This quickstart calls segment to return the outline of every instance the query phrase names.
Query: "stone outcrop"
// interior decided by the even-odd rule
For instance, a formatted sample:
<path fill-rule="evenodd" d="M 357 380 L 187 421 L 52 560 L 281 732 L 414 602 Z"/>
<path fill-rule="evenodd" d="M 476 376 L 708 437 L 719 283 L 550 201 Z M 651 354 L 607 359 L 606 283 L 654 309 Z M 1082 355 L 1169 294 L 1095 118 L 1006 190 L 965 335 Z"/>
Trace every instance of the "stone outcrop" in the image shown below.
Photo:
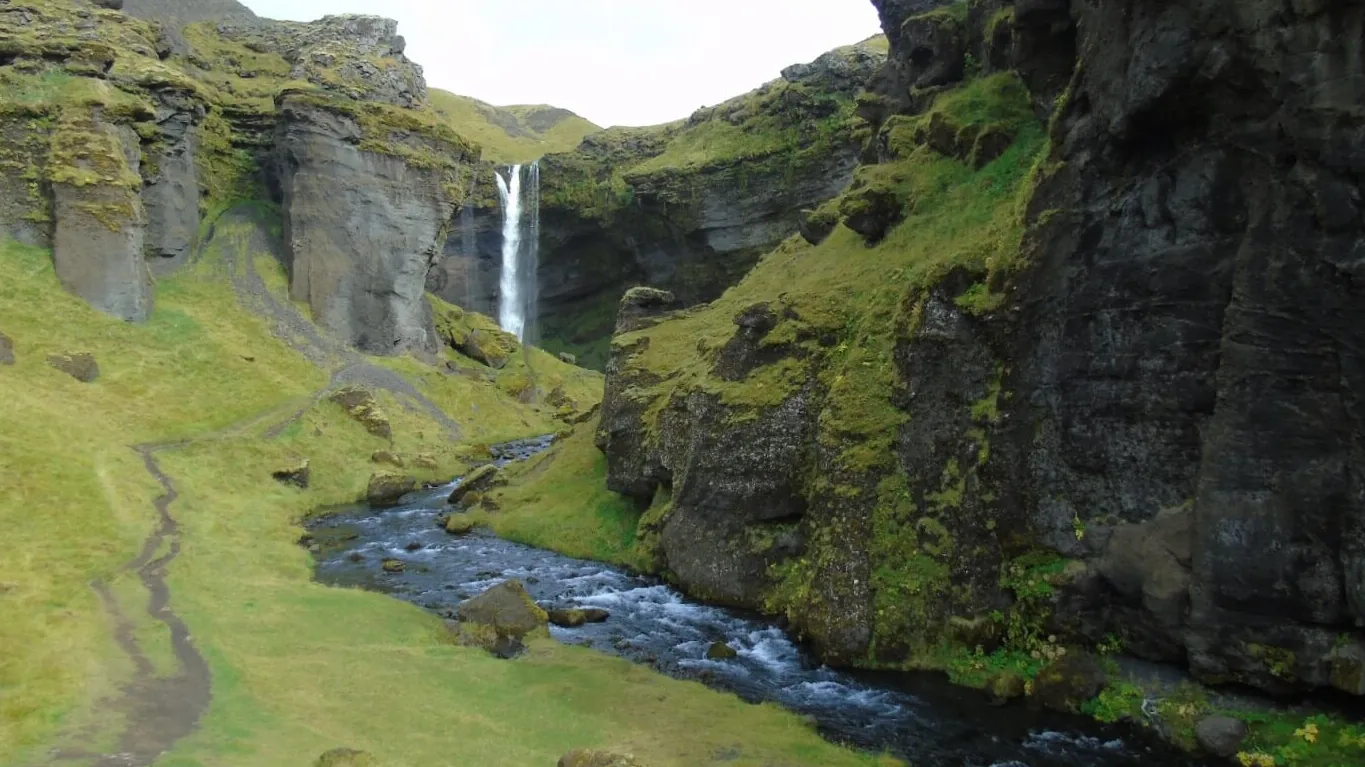
<path fill-rule="evenodd" d="M 47 361 L 50 366 L 84 383 L 94 383 L 99 377 L 101 372 L 96 358 L 90 352 L 65 352 L 49 355 Z"/>
<path fill-rule="evenodd" d="M 291 296 L 308 303 L 318 324 L 360 349 L 377 354 L 394 354 L 412 349 L 435 351 L 437 343 L 431 308 L 425 297 L 426 275 L 433 262 L 455 202 L 446 187 L 440 163 L 467 159 L 468 147 L 454 139 L 410 135 L 403 148 L 433 159 L 427 168 L 400 154 L 365 150 L 366 127 L 360 117 L 330 101 L 286 94 L 280 101 L 276 145 L 291 262 Z"/>
<path fill-rule="evenodd" d="M 370 505 L 381 508 L 396 506 L 406 494 L 413 492 L 418 487 L 418 480 L 413 476 L 387 472 L 381 472 L 372 475 L 367 485 L 366 500 Z"/>
<path fill-rule="evenodd" d="M 859 107 L 878 132 L 863 154 L 867 187 L 914 172 L 898 162 L 926 148 L 972 172 L 998 167 L 1022 146 L 1042 149 L 1017 191 L 1027 229 L 986 261 L 904 276 L 887 304 L 871 291 L 832 321 L 811 294 L 787 294 L 802 262 L 774 254 L 742 286 L 751 306 L 732 299 L 622 329 L 614 342 L 598 440 L 609 461 L 608 486 L 642 500 L 669 498 L 648 520 L 660 561 L 689 591 L 725 602 L 783 611 L 831 663 L 895 662 L 953 636 L 952 627 L 1001 617 L 1025 633 L 1003 640 L 1028 650 L 1050 635 L 1081 644 L 1122 636 L 1125 650 L 1148 658 L 1186 663 L 1200 678 L 1287 692 L 1323 687 L 1365 693 L 1365 452 L 1364 261 L 1361 177 L 1365 67 L 1349 43 L 1365 35 L 1365 10 L 1344 2 L 1242 4 L 986 2 L 966 5 L 888 0 L 878 3 L 893 54 Z M 853 210 L 829 233 L 829 206 L 811 212 L 810 241 L 843 238 Z M 951 96 L 967 90 L 1000 103 L 964 115 Z M 909 238 L 923 200 L 910 199 L 895 234 Z M 859 269 L 845 239 L 823 249 Z"/>

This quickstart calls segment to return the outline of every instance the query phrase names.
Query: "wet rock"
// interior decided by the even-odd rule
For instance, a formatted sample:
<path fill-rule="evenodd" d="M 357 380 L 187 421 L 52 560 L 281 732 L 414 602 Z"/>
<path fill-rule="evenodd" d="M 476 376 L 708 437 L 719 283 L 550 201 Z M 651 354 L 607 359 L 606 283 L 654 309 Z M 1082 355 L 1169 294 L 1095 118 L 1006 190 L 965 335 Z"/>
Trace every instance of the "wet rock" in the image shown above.
<path fill-rule="evenodd" d="M 566 352 L 560 352 L 557 356 L 558 359 L 566 364 L 577 366 L 578 362 L 576 355 Z"/>
<path fill-rule="evenodd" d="M 11 365 L 15 364 L 16 360 L 13 341 L 5 333 L 0 332 L 0 365 Z"/>
<path fill-rule="evenodd" d="M 359 552 L 351 552 L 347 557 L 348 561 L 355 563 L 360 563 L 365 561 L 364 555 Z"/>
<path fill-rule="evenodd" d="M 1365 696 L 1365 645 L 1360 642 L 1349 642 L 1335 647 L 1327 659 L 1330 670 L 1330 679 L 1333 687 L 1353 695 Z"/>
<path fill-rule="evenodd" d="M 988 681 L 985 689 L 990 697 L 993 704 L 1002 705 L 1007 702 L 1025 696 L 1027 688 L 1027 681 L 1019 674 L 1006 671 L 995 675 Z"/>
<path fill-rule="evenodd" d="M 84 383 L 92 383 L 100 377 L 100 370 L 94 355 L 88 352 L 64 352 L 66 353 L 48 355 L 47 361 L 50 366 Z"/>
<path fill-rule="evenodd" d="M 405 460 L 399 455 L 389 451 L 377 451 L 371 455 L 371 462 L 378 464 L 385 464 L 399 468 L 405 468 Z"/>
<path fill-rule="evenodd" d="M 610 617 L 610 611 L 599 608 L 582 608 L 581 612 L 586 623 L 601 623 L 607 621 Z"/>
<path fill-rule="evenodd" d="M 643 767 L 633 756 L 597 750 L 577 749 L 564 755 L 558 762 L 558 767 Z"/>
<path fill-rule="evenodd" d="M 371 476 L 366 493 L 366 501 L 374 507 L 388 507 L 397 505 L 403 496 L 415 490 L 418 483 L 416 478 L 408 475 L 389 473 L 378 473 Z"/>
<path fill-rule="evenodd" d="M 450 504 L 459 504 L 469 499 L 472 494 L 483 493 L 498 484 L 501 479 L 500 470 L 497 466 L 490 464 L 476 469 L 466 476 L 459 486 L 454 489 L 446 501 Z"/>
<path fill-rule="evenodd" d="M 462 536 L 470 534 L 476 527 L 474 520 L 468 514 L 450 514 L 447 518 L 444 527 L 447 533 L 458 536 Z"/>
<path fill-rule="evenodd" d="M 324 753 L 314 762 L 314 767 L 378 767 L 379 763 L 370 753 L 347 748 L 337 748 Z"/>
<path fill-rule="evenodd" d="M 422 550 L 425 546 L 420 542 L 416 541 L 412 541 L 405 545 L 405 550 L 411 552 Z"/>
<path fill-rule="evenodd" d="M 310 461 L 304 459 L 294 465 L 272 472 L 272 476 L 275 480 L 287 485 L 291 485 L 303 489 L 307 489 L 310 483 L 311 473 Z"/>
<path fill-rule="evenodd" d="M 367 389 L 356 387 L 347 387 L 336 392 L 329 396 L 329 400 L 341 406 L 351 418 L 362 425 L 371 435 L 385 439 L 392 439 L 392 428 L 387 416 L 379 406 L 373 392 Z"/>
<path fill-rule="evenodd" d="M 568 628 L 577 628 L 589 622 L 595 622 L 589 620 L 588 610 L 576 608 L 568 608 L 566 609 L 552 609 L 548 611 L 549 622 L 557 626 Z"/>
<path fill-rule="evenodd" d="M 1209 716 L 1202 719 L 1196 724 L 1195 731 L 1196 740 L 1202 749 L 1213 755 L 1225 758 L 1234 757 L 1241 750 L 1241 746 L 1249 734 L 1249 726 L 1243 721 L 1229 716 Z"/>
<path fill-rule="evenodd" d="M 718 642 L 713 644 L 707 649 L 706 658 L 712 660 L 730 660 L 738 657 L 738 652 L 726 643 Z"/>
<path fill-rule="evenodd" d="M 1034 696 L 1043 706 L 1059 711 L 1075 711 L 1083 703 L 1096 697 L 1107 683 L 1107 676 L 1103 668 L 1093 656 L 1082 652 L 1071 652 L 1044 668 L 1034 680 Z"/>
<path fill-rule="evenodd" d="M 460 605 L 459 614 L 461 622 L 490 627 L 500 635 L 523 637 L 545 629 L 548 623 L 548 615 L 531 598 L 521 581 L 513 579 L 493 587 Z"/>
<path fill-rule="evenodd" d="M 404 572 L 406 569 L 406 565 L 403 561 L 394 559 L 388 559 L 383 561 L 382 566 L 383 571 L 387 573 L 395 574 Z"/>

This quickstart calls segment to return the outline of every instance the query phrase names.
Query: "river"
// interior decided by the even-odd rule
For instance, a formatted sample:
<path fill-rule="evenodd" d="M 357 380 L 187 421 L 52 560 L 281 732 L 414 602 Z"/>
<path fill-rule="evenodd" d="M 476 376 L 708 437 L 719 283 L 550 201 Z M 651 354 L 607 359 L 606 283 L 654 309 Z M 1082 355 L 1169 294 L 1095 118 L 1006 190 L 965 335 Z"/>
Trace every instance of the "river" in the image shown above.
<path fill-rule="evenodd" d="M 340 509 L 313 523 L 310 531 L 317 543 L 317 577 L 322 583 L 379 590 L 451 618 L 461 601 L 509 578 L 521 579 L 537 602 L 554 607 L 601 607 L 611 612 L 608 621 L 571 629 L 551 627 L 551 635 L 560 642 L 586 646 L 650 666 L 673 677 L 695 679 L 753 702 L 773 701 L 814 718 L 822 734 L 831 740 L 876 752 L 887 750 L 922 767 L 1126 767 L 1132 765 L 1195 765 L 1208 763 L 1181 753 L 1132 728 L 1104 726 L 1087 718 L 1035 710 L 1021 703 L 994 708 L 981 693 L 951 685 L 938 673 L 845 672 L 824 667 L 774 623 L 764 617 L 692 601 L 658 580 L 508 541 L 480 532 L 462 538 L 449 535 L 438 524 L 455 483 L 410 493 L 399 507 L 380 510 L 361 505 Z M 500 462 L 519 460 L 545 447 L 549 440 L 532 440 L 501 447 Z M 728 660 L 707 660 L 707 651 L 715 642 L 726 642 L 738 655 Z M 388 558 L 406 562 L 402 573 L 384 573 L 381 563 Z"/>

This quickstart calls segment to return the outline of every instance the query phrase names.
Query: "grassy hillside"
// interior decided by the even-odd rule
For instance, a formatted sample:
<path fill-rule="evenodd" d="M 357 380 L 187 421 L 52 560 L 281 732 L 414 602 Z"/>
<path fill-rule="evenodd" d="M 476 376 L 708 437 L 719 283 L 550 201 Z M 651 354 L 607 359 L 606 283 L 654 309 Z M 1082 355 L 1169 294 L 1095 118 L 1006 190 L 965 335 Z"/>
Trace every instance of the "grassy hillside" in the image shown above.
<path fill-rule="evenodd" d="M 501 164 L 516 164 L 530 162 L 546 154 L 571 151 L 589 134 L 598 131 L 599 127 L 569 111 L 547 106 L 522 106 L 496 107 L 475 99 L 432 88 L 429 98 L 429 108 L 458 133 L 482 146 L 484 160 Z"/>
<path fill-rule="evenodd" d="M 129 325 L 97 313 L 59 288 L 46 250 L 0 243 L 0 330 L 14 340 L 18 364 L 0 368 L 0 519 L 11 555 L 0 559 L 0 648 L 0 764 L 27 763 L 54 746 L 115 750 L 130 712 L 119 704 L 121 689 L 140 672 L 113 639 L 116 626 L 90 584 L 104 580 L 157 677 L 176 669 L 168 630 L 143 612 L 148 596 L 134 574 L 124 570 L 156 523 L 153 498 L 162 491 L 132 446 L 182 440 L 157 458 L 181 496 L 170 508 L 182 526 L 179 555 L 169 567 L 172 607 L 186 622 L 213 675 L 212 705 L 198 728 L 159 765 L 308 765 L 321 751 L 341 746 L 370 750 L 385 764 L 549 765 L 573 746 L 604 746 L 633 751 L 652 765 L 706 765 L 720 749 L 741 743 L 743 756 L 727 764 L 872 765 L 876 760 L 841 751 L 821 741 L 798 717 L 664 677 L 609 657 L 547 641 L 513 664 L 445 642 L 440 621 L 414 607 L 379 595 L 313 584 L 309 554 L 298 546 L 299 521 L 315 509 L 362 495 L 375 449 L 429 454 L 439 467 L 423 476 L 452 476 L 478 444 L 557 430 L 556 408 L 508 395 L 508 381 L 534 376 L 541 387 L 558 386 L 586 407 L 600 390 L 600 377 L 535 352 L 496 374 L 448 352 L 461 374 L 447 375 L 413 358 L 385 361 L 460 423 L 458 440 L 404 397 L 380 389 L 379 403 L 394 428 L 393 443 L 371 435 L 335 405 L 318 398 L 330 375 L 272 334 L 267 320 L 244 309 L 231 280 L 249 262 L 261 271 L 267 290 L 285 306 L 283 271 L 269 254 L 239 250 L 252 237 L 218 226 L 200 264 L 160 283 L 157 313 L 146 325 Z M 95 383 L 82 383 L 48 366 L 47 354 L 92 351 L 102 370 Z M 312 485 L 302 491 L 274 482 L 269 474 L 305 458 L 311 462 Z"/>

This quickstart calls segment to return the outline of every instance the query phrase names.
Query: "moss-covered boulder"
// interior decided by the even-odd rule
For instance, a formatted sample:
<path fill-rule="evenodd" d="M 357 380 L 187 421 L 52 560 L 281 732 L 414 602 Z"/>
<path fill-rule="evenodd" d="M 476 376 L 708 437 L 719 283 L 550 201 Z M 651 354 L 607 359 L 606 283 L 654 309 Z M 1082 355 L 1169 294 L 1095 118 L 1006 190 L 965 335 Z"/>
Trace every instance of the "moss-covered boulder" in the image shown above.
<path fill-rule="evenodd" d="M 519 654 L 528 638 L 547 635 L 548 627 L 548 614 L 534 602 L 521 581 L 513 579 L 493 587 L 460 605 L 458 612 L 459 621 L 448 625 L 456 641 L 463 645 L 481 647 L 500 657 L 509 658 Z"/>
<path fill-rule="evenodd" d="M 824 205 L 813 210 L 802 210 L 798 221 L 800 234 L 810 245 L 818 245 L 826 239 L 840 223 L 838 209 L 833 206 Z"/>
<path fill-rule="evenodd" d="M 10 337 L 0 331 L 0 365 L 14 365 L 16 361 L 14 343 Z"/>
<path fill-rule="evenodd" d="M 1102 665 L 1090 654 L 1082 652 L 1069 652 L 1063 657 L 1044 668 L 1034 680 L 1033 696 L 1045 707 L 1059 711 L 1073 711 L 1099 694 L 1107 682 L 1107 675 Z"/>
<path fill-rule="evenodd" d="M 1229 716 L 1215 715 L 1202 718 L 1195 724 L 1195 738 L 1201 749 L 1208 753 L 1228 760 L 1237 755 L 1250 733 L 1250 728 L 1245 721 Z"/>
<path fill-rule="evenodd" d="M 379 767 L 379 763 L 374 756 L 366 752 L 345 748 L 336 748 L 323 753 L 314 763 L 314 767 Z"/>
<path fill-rule="evenodd" d="M 619 303 L 616 322 L 616 333 L 622 333 L 637 330 L 652 324 L 652 321 L 671 311 L 681 308 L 681 304 L 673 292 L 650 287 L 638 286 L 630 289 L 623 295 Z"/>
<path fill-rule="evenodd" d="M 446 345 L 463 355 L 494 369 L 501 369 L 522 348 L 516 336 L 503 330 L 490 318 L 479 313 L 466 311 L 457 306 L 449 305 L 438 305 L 436 311 L 436 327 L 438 335 Z"/>
<path fill-rule="evenodd" d="M 558 762 L 558 767 L 644 767 L 641 763 L 637 761 L 633 755 L 629 755 L 597 750 L 577 749 L 564 755 Z"/>
<path fill-rule="evenodd" d="M 372 454 L 370 459 L 372 463 L 388 465 L 398 468 L 404 468 L 406 463 L 403 457 L 391 451 L 377 451 Z"/>
<path fill-rule="evenodd" d="M 347 387 L 332 394 L 328 399 L 342 407 L 351 418 L 361 425 L 372 435 L 384 439 L 392 439 L 392 427 L 387 416 L 378 404 L 373 392 L 367 389 L 356 387 Z"/>
<path fill-rule="evenodd" d="M 468 514 L 451 514 L 446 517 L 444 528 L 446 532 L 452 535 L 461 536 L 470 534 L 476 527 L 475 521 Z"/>
<path fill-rule="evenodd" d="M 706 658 L 710 660 L 730 660 L 738 657 L 738 652 L 728 644 L 721 642 L 711 644 L 706 653 Z"/>
<path fill-rule="evenodd" d="M 471 495 L 484 493 L 502 481 L 499 467 L 490 464 L 478 468 L 465 477 L 453 491 L 446 501 L 450 504 L 459 504 L 467 500 Z"/>
<path fill-rule="evenodd" d="M 1017 673 L 1009 671 L 1005 671 L 997 674 L 989 679 L 986 684 L 985 690 L 993 703 L 999 705 L 1024 696 L 1027 690 L 1027 680 Z"/>
<path fill-rule="evenodd" d="M 310 483 L 311 475 L 311 466 L 308 459 L 303 459 L 291 465 L 272 472 L 272 477 L 279 482 L 302 489 L 307 489 Z"/>
<path fill-rule="evenodd" d="M 394 574 L 404 573 L 406 569 L 406 564 L 402 560 L 392 559 L 387 559 L 382 562 L 382 569 L 385 573 Z"/>
<path fill-rule="evenodd" d="M 895 190 L 885 185 L 873 184 L 853 191 L 843 197 L 838 209 L 845 226 L 863 236 L 870 245 L 880 242 L 891 228 L 905 217 L 905 202 Z"/>
<path fill-rule="evenodd" d="M 366 501 L 371 505 L 377 507 L 389 507 L 397 505 L 404 495 L 414 491 L 419 483 L 414 476 L 387 472 L 381 472 L 372 475 L 367 486 Z"/>
<path fill-rule="evenodd" d="M 100 377 L 100 369 L 97 360 L 91 352 L 64 352 L 47 356 L 47 361 L 50 366 L 84 383 L 92 383 Z"/>

